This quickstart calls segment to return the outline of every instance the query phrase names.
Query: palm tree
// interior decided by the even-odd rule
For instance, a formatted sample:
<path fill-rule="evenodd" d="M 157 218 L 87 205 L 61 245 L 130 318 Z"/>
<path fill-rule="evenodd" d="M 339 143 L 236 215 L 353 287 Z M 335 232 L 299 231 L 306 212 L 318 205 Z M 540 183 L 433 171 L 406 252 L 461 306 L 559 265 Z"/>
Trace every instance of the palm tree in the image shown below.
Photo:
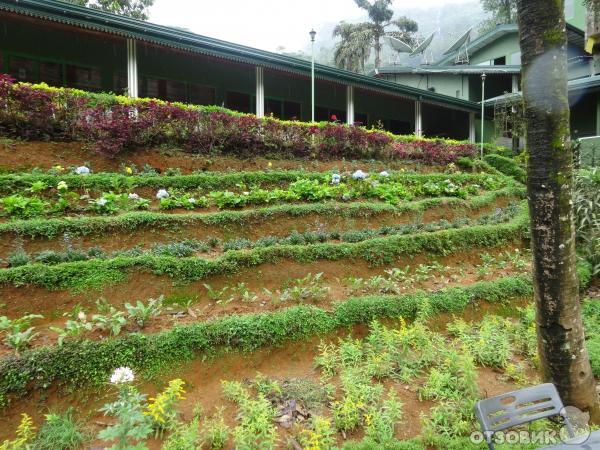
<path fill-rule="evenodd" d="M 341 21 L 335 28 L 333 32 L 333 37 L 340 37 L 341 41 L 335 46 L 334 62 L 337 67 L 356 72 L 364 72 L 366 60 L 369 58 L 373 39 L 371 28 L 366 23 L 358 24 L 352 24 Z"/>
<path fill-rule="evenodd" d="M 393 21 L 393 11 L 390 7 L 393 0 L 376 0 L 372 2 L 368 0 L 354 0 L 358 7 L 367 11 L 370 21 L 362 25 L 370 27 L 372 38 L 372 45 L 375 51 L 375 67 L 379 68 L 381 64 L 381 52 L 382 46 L 381 39 L 386 35 L 392 34 L 402 36 L 403 40 L 408 40 L 414 44 L 414 35 L 418 30 L 418 24 L 405 16 Z M 397 26 L 398 30 L 389 32 L 385 29 L 391 25 Z"/>

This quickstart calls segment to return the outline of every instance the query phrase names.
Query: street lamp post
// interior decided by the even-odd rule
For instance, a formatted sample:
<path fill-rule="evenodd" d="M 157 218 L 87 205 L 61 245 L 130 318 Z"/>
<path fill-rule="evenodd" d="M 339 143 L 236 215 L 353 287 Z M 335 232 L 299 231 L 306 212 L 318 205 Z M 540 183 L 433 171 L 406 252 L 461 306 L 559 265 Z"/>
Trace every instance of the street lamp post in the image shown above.
<path fill-rule="evenodd" d="M 482 81 L 482 85 L 481 108 L 481 135 L 480 139 L 481 139 L 480 155 L 483 160 L 484 153 L 484 133 L 485 111 L 485 83 L 487 76 L 484 72 L 481 76 Z"/>
<path fill-rule="evenodd" d="M 309 33 L 311 40 L 311 51 L 312 55 L 311 72 L 311 120 L 314 124 L 315 120 L 315 57 L 314 48 L 315 38 L 317 33 L 313 28 Z"/>

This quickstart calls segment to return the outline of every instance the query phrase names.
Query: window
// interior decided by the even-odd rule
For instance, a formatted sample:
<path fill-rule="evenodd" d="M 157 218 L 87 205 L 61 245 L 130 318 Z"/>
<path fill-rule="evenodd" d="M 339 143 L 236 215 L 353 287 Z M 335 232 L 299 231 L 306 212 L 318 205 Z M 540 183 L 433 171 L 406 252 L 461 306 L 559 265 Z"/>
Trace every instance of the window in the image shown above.
<path fill-rule="evenodd" d="M 11 56 L 9 59 L 9 74 L 18 81 L 23 82 L 38 82 L 38 62 L 33 60 L 19 57 Z"/>
<path fill-rule="evenodd" d="M 248 94 L 236 92 L 226 92 L 226 107 L 233 110 L 244 113 L 251 113 L 251 96 Z"/>
<path fill-rule="evenodd" d="M 393 119 L 389 121 L 388 131 L 389 131 L 395 134 L 405 135 L 406 134 L 410 134 L 415 130 L 412 130 L 410 123 L 405 121 L 393 120 Z"/>
<path fill-rule="evenodd" d="M 357 125 L 363 126 L 367 126 L 368 124 L 368 115 L 365 113 L 355 113 L 355 122 L 353 122 Z"/>
<path fill-rule="evenodd" d="M 288 120 L 300 120 L 301 116 L 301 104 L 296 102 L 288 101 L 283 102 L 283 119 Z"/>
<path fill-rule="evenodd" d="M 126 94 L 128 90 L 128 81 L 126 73 L 115 73 L 113 76 L 113 89 L 116 94 Z M 141 96 L 141 89 L 140 94 Z"/>
<path fill-rule="evenodd" d="M 62 75 L 62 64 L 58 63 L 46 62 L 39 62 L 39 80 L 44 82 L 52 86 L 62 86 L 63 82 Z"/>
<path fill-rule="evenodd" d="M 165 90 L 166 90 L 164 99 L 168 101 L 175 102 L 186 102 L 187 100 L 186 84 L 183 82 L 169 80 L 165 80 Z"/>
<path fill-rule="evenodd" d="M 265 99 L 265 115 L 268 116 L 272 116 L 276 118 L 281 118 L 282 112 L 282 102 L 278 100 L 272 99 Z"/>
<path fill-rule="evenodd" d="M 84 90 L 89 90 L 93 91 L 101 89 L 101 78 L 99 70 L 95 68 L 90 68 L 67 64 L 66 67 L 66 86 Z"/>
<path fill-rule="evenodd" d="M 190 103 L 200 105 L 215 105 L 216 101 L 215 89 L 211 87 L 200 85 L 194 84 L 190 84 L 189 87 L 190 100 L 189 98 Z"/>
<path fill-rule="evenodd" d="M 504 56 L 497 58 L 493 60 L 493 65 L 506 65 L 506 57 Z"/>

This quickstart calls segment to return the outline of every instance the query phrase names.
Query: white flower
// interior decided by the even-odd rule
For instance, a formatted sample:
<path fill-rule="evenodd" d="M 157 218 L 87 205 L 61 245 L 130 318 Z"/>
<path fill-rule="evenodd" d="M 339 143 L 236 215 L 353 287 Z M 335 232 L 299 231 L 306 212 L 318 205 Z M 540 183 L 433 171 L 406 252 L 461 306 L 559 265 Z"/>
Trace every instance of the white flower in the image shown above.
<path fill-rule="evenodd" d="M 250 194 L 250 192 L 246 191 L 244 191 L 243 194 L 245 196 L 249 196 Z"/>
<path fill-rule="evenodd" d="M 171 195 L 164 189 L 161 189 L 157 192 L 156 197 L 156 198 L 160 200 L 160 199 L 167 198 Z"/>
<path fill-rule="evenodd" d="M 383 171 L 381 172 L 380 172 L 379 176 L 382 177 L 389 177 L 389 173 L 387 171 Z"/>
<path fill-rule="evenodd" d="M 103 197 L 98 199 L 97 198 L 96 203 L 97 205 L 102 206 L 106 205 L 108 202 L 109 201 L 105 198 Z"/>
<path fill-rule="evenodd" d="M 110 383 L 115 384 L 119 384 L 132 382 L 134 379 L 134 374 L 132 370 L 128 367 L 118 367 L 113 373 L 110 378 Z"/>
<path fill-rule="evenodd" d="M 75 173 L 81 175 L 86 175 L 90 173 L 90 169 L 88 167 L 84 166 L 80 166 L 75 169 Z"/>
<path fill-rule="evenodd" d="M 57 185 L 57 189 L 60 190 L 67 190 L 68 188 L 68 186 L 66 182 L 64 181 L 60 181 Z"/>
<path fill-rule="evenodd" d="M 136 200 L 136 201 L 140 199 L 139 195 L 135 193 L 129 193 L 128 195 L 128 199 L 132 200 Z"/>
<path fill-rule="evenodd" d="M 86 319 L 86 314 L 82 311 L 80 311 L 77 316 L 77 318 L 81 321 L 85 321 Z"/>
<path fill-rule="evenodd" d="M 192 197 L 191 196 L 188 200 L 188 201 L 190 204 L 194 204 L 196 203 L 196 199 Z"/>
<path fill-rule="evenodd" d="M 341 180 L 341 176 L 338 174 L 332 174 L 332 178 L 331 183 L 334 184 L 339 184 Z"/>
<path fill-rule="evenodd" d="M 361 170 L 357 170 L 357 171 L 353 173 L 352 178 L 355 180 L 362 180 L 366 178 L 369 175 Z"/>

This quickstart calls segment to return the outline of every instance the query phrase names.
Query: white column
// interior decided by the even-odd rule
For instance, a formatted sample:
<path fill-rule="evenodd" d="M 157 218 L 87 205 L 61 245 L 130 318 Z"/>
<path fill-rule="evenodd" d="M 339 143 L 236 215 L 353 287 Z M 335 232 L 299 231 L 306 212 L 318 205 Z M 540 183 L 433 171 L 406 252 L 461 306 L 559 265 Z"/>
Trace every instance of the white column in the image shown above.
<path fill-rule="evenodd" d="M 263 67 L 256 66 L 256 116 L 260 118 L 264 117 L 265 113 L 264 107 L 265 101 L 264 78 L 264 71 Z"/>
<path fill-rule="evenodd" d="M 347 88 L 346 98 L 347 102 L 346 112 L 347 118 L 347 125 L 353 125 L 355 121 L 354 97 L 354 90 L 353 86 L 348 85 Z"/>
<path fill-rule="evenodd" d="M 422 137 L 422 104 L 420 100 L 416 100 L 415 103 L 415 135 L 418 137 Z"/>
<path fill-rule="evenodd" d="M 516 93 L 519 92 L 519 82 L 518 75 L 514 74 L 513 73 L 512 80 L 512 93 Z"/>
<path fill-rule="evenodd" d="M 127 39 L 127 94 L 129 97 L 136 98 L 138 97 L 138 81 L 137 58 L 137 54 L 136 41 L 133 39 Z"/>
<path fill-rule="evenodd" d="M 476 134 L 475 117 L 475 113 L 470 111 L 469 116 L 469 142 L 471 143 L 475 143 L 476 141 Z"/>

